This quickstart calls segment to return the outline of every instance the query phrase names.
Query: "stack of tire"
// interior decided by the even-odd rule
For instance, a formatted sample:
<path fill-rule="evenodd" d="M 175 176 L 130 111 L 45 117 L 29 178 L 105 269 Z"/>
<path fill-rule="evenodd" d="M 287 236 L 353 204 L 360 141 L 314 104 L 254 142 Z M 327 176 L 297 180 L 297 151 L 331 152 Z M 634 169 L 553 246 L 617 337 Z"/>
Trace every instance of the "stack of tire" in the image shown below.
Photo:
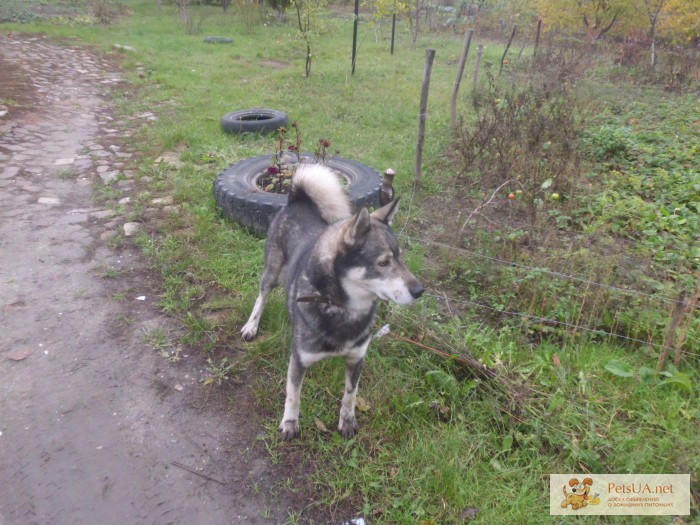
<path fill-rule="evenodd" d="M 265 175 L 268 167 L 272 165 L 274 155 L 264 155 L 243 160 L 229 167 L 218 176 L 214 183 L 214 197 L 224 216 L 236 221 L 259 235 L 265 235 L 274 216 L 287 202 L 287 195 L 265 192 L 257 184 L 258 179 Z M 344 179 L 346 189 L 356 210 L 362 207 L 378 207 L 382 178 L 378 171 L 359 162 L 341 157 L 333 157 L 323 163 Z M 316 158 L 311 154 L 303 154 L 301 162 L 314 162 Z"/>
<path fill-rule="evenodd" d="M 274 216 L 287 202 L 287 195 L 265 192 L 257 184 L 258 179 L 263 176 L 272 164 L 273 155 L 265 155 L 243 160 L 229 167 L 218 176 L 214 183 L 214 197 L 224 216 L 236 221 L 259 235 L 265 235 Z M 371 167 L 352 160 L 340 157 L 334 157 L 323 163 L 343 178 L 345 185 L 355 209 L 379 206 L 382 179 L 379 173 Z M 289 128 L 289 119 L 286 113 L 277 110 L 260 108 L 235 111 L 227 114 L 221 120 L 221 125 L 225 132 L 233 134 L 256 133 L 275 133 L 280 127 Z M 315 157 L 310 154 L 302 154 L 301 162 L 315 162 Z"/>

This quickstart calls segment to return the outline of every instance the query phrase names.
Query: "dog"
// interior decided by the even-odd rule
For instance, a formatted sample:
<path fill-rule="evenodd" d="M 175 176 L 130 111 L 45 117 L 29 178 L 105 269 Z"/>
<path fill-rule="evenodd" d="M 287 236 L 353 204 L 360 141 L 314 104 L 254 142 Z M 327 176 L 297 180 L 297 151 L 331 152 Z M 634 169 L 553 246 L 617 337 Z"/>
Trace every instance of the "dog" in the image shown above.
<path fill-rule="evenodd" d="M 565 508 L 569 505 L 571 505 L 573 510 L 581 509 L 589 504 L 588 499 L 589 494 L 593 481 L 591 478 L 585 478 L 581 483 L 577 478 L 572 478 L 569 482 L 572 492 L 571 494 L 567 493 L 566 486 L 563 486 L 563 492 L 565 499 L 561 504 L 561 508 Z"/>
<path fill-rule="evenodd" d="M 398 199 L 372 212 L 363 207 L 355 214 L 337 176 L 328 168 L 320 164 L 301 164 L 294 174 L 287 205 L 276 214 L 269 228 L 265 252 L 265 262 L 258 295 L 248 321 L 241 330 L 242 338 L 248 342 L 256 336 L 267 296 L 280 280 L 284 280 L 288 313 L 293 329 L 290 361 L 288 367 L 284 413 L 279 428 L 283 440 L 288 441 L 300 436 L 299 416 L 302 381 L 308 368 L 322 359 L 339 356 L 345 357 L 345 387 L 340 409 L 338 430 L 345 439 L 353 438 L 360 429 L 354 414 L 359 381 L 369 343 L 378 300 L 392 301 L 399 304 L 412 304 L 423 294 L 424 288 L 403 262 L 398 242 L 391 228 L 392 220 L 398 208 Z"/>

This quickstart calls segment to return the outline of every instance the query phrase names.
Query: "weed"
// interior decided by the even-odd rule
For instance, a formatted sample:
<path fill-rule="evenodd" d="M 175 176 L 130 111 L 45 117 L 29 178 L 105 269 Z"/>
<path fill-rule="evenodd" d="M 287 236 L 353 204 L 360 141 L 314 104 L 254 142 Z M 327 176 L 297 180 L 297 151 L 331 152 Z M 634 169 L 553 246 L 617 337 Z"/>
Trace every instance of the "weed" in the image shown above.
<path fill-rule="evenodd" d="M 6 0 L 0 7 L 2 7 L 2 12 L 0 12 L 0 21 L 5 22 L 13 22 L 23 24 L 28 24 L 35 20 L 39 16 L 31 6 L 26 6 L 24 2 L 19 0 Z"/>
<path fill-rule="evenodd" d="M 100 277 L 104 279 L 112 279 L 120 277 L 125 272 L 121 269 L 110 266 L 102 265 L 97 269 Z"/>
<path fill-rule="evenodd" d="M 117 315 L 115 319 L 116 324 L 120 326 L 128 326 L 132 325 L 135 321 L 135 318 L 128 314 L 122 313 L 118 315 Z"/>
<path fill-rule="evenodd" d="M 88 290 L 84 288 L 80 288 L 74 292 L 74 298 L 77 299 L 84 299 L 88 297 Z"/>
<path fill-rule="evenodd" d="M 127 7 L 118 0 L 88 0 L 87 4 L 90 12 L 95 19 L 100 24 L 108 24 L 116 22 L 121 17 L 127 13 Z"/>
<path fill-rule="evenodd" d="M 161 327 L 151 328 L 149 329 L 144 327 L 142 330 L 144 342 L 159 352 L 170 346 L 170 338 L 167 330 Z"/>
<path fill-rule="evenodd" d="M 123 234 L 119 233 L 115 233 L 115 234 L 110 236 L 107 241 L 108 246 L 114 249 L 118 249 L 123 247 L 125 243 L 125 238 Z"/>
<path fill-rule="evenodd" d="M 210 376 L 203 380 L 203 385 L 209 385 L 214 384 L 221 385 L 231 380 L 235 380 L 234 376 L 237 367 L 236 364 L 229 362 L 228 358 L 224 357 L 217 365 L 212 358 L 208 358 L 207 363 L 207 367 L 206 369 Z"/>
<path fill-rule="evenodd" d="M 170 331 L 162 327 L 147 328 L 143 326 L 142 330 L 144 342 L 150 346 L 161 356 L 173 363 L 179 362 L 182 348 L 173 344 L 172 337 Z"/>

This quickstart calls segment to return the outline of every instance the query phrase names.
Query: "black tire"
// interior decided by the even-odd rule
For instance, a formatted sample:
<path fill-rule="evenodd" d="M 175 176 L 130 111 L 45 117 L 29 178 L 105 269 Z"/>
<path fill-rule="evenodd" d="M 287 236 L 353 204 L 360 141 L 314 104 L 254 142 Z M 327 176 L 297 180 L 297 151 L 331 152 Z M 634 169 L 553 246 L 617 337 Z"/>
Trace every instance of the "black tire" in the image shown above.
<path fill-rule="evenodd" d="M 217 43 L 228 44 L 233 43 L 233 39 L 228 37 L 205 37 L 203 42 L 210 43 Z"/>
<path fill-rule="evenodd" d="M 289 128 L 289 119 L 287 114 L 281 111 L 270 109 L 248 109 L 231 112 L 225 115 L 221 120 L 221 127 L 228 133 L 236 134 L 249 133 L 271 133 L 276 131 L 281 127 Z"/>
<path fill-rule="evenodd" d="M 237 222 L 259 235 L 264 236 L 275 214 L 287 204 L 287 195 L 264 192 L 255 183 L 271 164 L 273 155 L 265 155 L 244 160 L 229 167 L 218 176 L 214 183 L 214 194 L 217 205 L 221 208 L 223 215 Z M 381 175 L 374 169 L 356 161 L 340 157 L 333 157 L 325 162 L 326 165 L 343 176 L 347 182 L 346 187 L 355 210 L 365 207 L 378 207 L 382 181 Z M 313 155 L 303 154 L 304 159 L 313 159 Z"/>

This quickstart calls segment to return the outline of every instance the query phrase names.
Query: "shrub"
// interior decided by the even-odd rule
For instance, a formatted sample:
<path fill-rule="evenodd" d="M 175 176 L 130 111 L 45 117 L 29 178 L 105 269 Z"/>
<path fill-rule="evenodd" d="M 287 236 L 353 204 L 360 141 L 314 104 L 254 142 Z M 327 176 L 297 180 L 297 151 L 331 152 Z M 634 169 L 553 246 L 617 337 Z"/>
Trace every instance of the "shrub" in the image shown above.
<path fill-rule="evenodd" d="M 97 22 L 101 24 L 109 24 L 116 21 L 127 12 L 127 8 L 120 2 L 116 0 L 89 0 L 88 5 L 88 9 Z"/>
<path fill-rule="evenodd" d="M 549 195 L 563 193 L 570 194 L 573 190 L 573 180 L 579 173 L 579 155 L 578 150 L 580 131 L 576 118 L 575 103 L 562 85 L 555 86 L 533 83 L 523 86 L 513 85 L 507 89 L 498 85 L 489 73 L 489 86 L 485 92 L 476 94 L 472 99 L 476 120 L 472 125 L 463 125 L 458 131 L 455 147 L 461 161 L 460 170 L 463 176 L 471 177 L 482 189 L 492 188 L 512 180 L 512 186 L 520 188 L 528 209 L 530 221 L 534 225 L 538 209 L 545 207 Z"/>

